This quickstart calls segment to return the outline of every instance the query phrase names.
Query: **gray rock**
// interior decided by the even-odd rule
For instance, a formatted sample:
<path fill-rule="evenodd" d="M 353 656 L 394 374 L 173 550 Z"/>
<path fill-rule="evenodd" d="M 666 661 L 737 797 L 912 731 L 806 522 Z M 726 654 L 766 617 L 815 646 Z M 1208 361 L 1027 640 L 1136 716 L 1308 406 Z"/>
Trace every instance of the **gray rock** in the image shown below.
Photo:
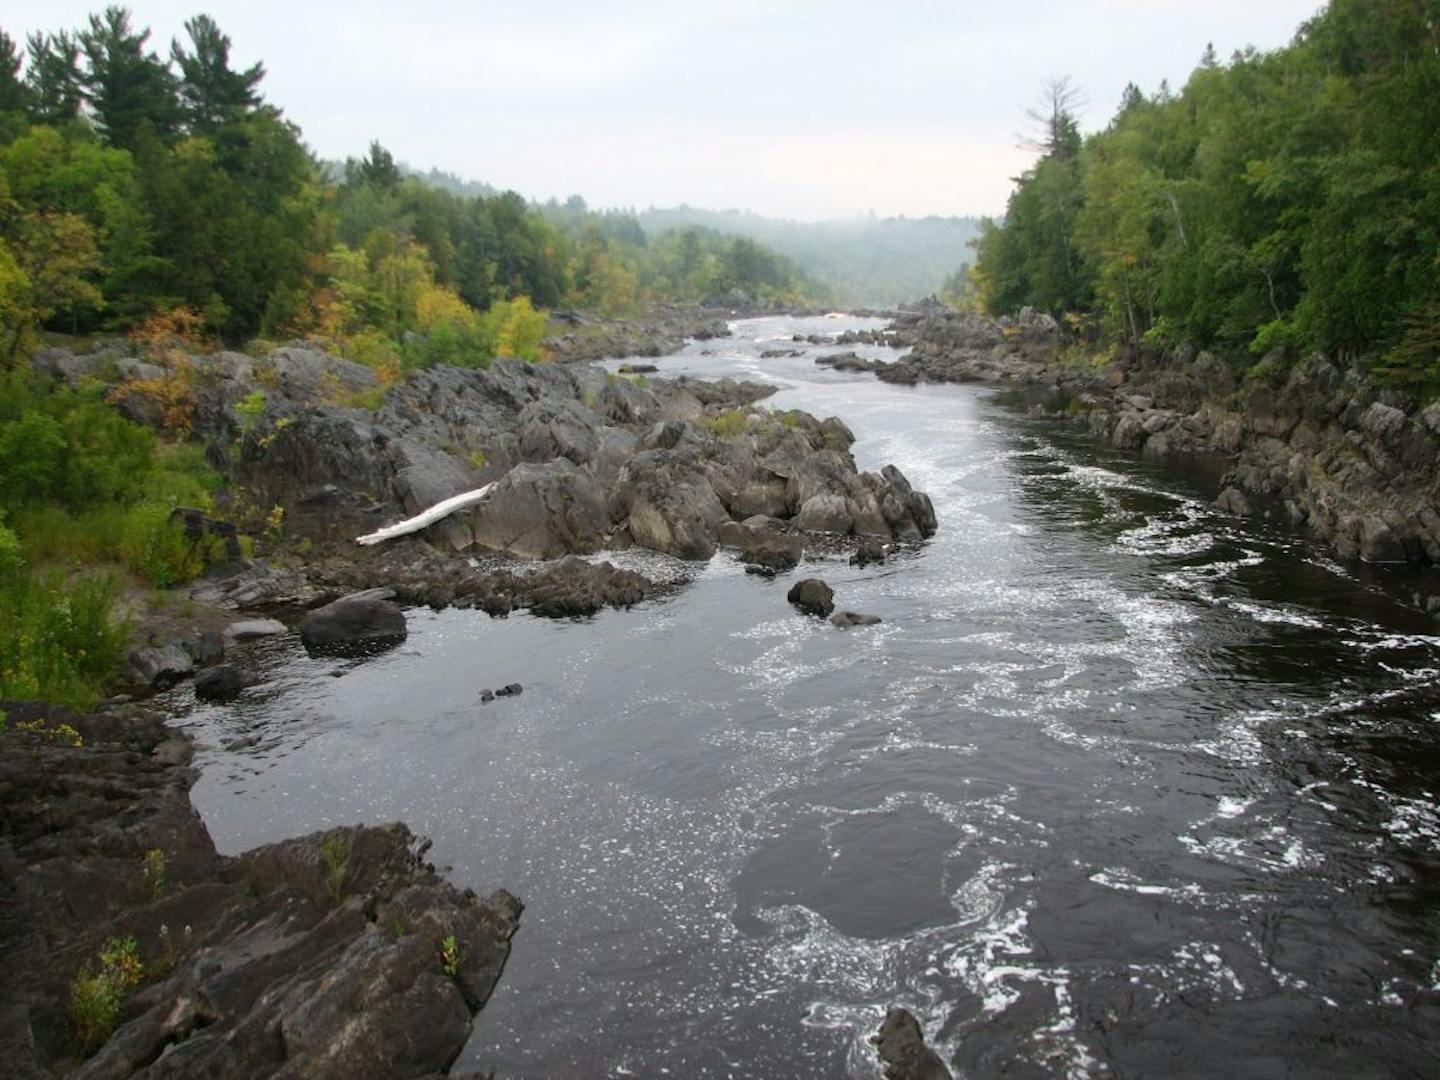
<path fill-rule="evenodd" d="M 129 676 L 132 683 L 158 692 L 167 690 L 194 673 L 195 663 L 189 652 L 179 644 L 173 643 L 163 646 L 146 647 L 132 651 L 129 657 Z"/>
<path fill-rule="evenodd" d="M 921 1026 L 911 1013 L 901 1008 L 890 1008 L 878 1033 L 871 1041 L 875 1045 L 884 1068 L 883 1074 L 886 1080 L 952 1080 L 952 1075 L 939 1056 L 925 1043 Z"/>
<path fill-rule="evenodd" d="M 272 619 L 241 620 L 226 626 L 223 632 L 224 639 L 235 642 L 241 642 L 269 636 L 279 635 L 287 632 L 287 627 L 281 622 Z"/>
<path fill-rule="evenodd" d="M 202 700 L 218 702 L 233 700 L 245 689 L 258 684 L 260 680 L 253 672 L 231 665 L 221 665 L 202 672 L 195 678 L 194 685 L 196 697 Z"/>
<path fill-rule="evenodd" d="M 816 578 L 808 578 L 798 582 L 788 591 L 787 600 L 805 614 L 823 618 L 828 617 L 834 610 L 833 591 L 823 580 Z"/>
<path fill-rule="evenodd" d="M 407 635 L 405 616 L 401 608 L 387 600 L 362 598 L 358 599 L 342 599 L 309 612 L 302 622 L 300 630 L 302 640 L 310 655 L 364 655 L 390 648 L 404 641 Z"/>
<path fill-rule="evenodd" d="M 1241 516 L 1251 516 L 1253 512 L 1250 502 L 1243 492 L 1232 486 L 1227 486 L 1216 499 L 1216 506 L 1224 511 Z"/>
<path fill-rule="evenodd" d="M 878 616 L 848 611 L 840 611 L 831 615 L 829 620 L 833 626 L 843 628 L 876 625 L 884 621 Z"/>
<path fill-rule="evenodd" d="M 544 559 L 598 550 L 610 528 L 610 516 L 601 491 L 594 479 L 564 458 L 544 464 L 523 464 L 514 468 L 498 483 L 489 500 L 476 508 L 469 517 L 476 545 L 526 559 Z"/>

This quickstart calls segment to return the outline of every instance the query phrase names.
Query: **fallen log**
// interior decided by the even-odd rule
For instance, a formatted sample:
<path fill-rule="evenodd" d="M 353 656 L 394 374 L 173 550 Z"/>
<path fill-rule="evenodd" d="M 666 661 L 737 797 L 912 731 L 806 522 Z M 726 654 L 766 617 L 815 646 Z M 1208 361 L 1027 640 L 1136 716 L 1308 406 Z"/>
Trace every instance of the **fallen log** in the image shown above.
<path fill-rule="evenodd" d="M 370 546 L 416 532 L 458 511 L 478 504 L 487 498 L 495 486 L 494 482 L 477 489 L 462 493 L 440 502 L 417 515 L 358 538 L 356 544 Z"/>

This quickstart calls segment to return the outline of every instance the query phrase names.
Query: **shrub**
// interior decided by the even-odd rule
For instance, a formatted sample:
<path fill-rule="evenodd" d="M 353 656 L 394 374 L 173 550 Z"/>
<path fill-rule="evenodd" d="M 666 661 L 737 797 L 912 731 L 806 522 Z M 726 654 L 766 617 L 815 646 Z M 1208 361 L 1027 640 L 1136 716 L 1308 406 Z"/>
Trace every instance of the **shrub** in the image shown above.
<path fill-rule="evenodd" d="M 748 432 L 751 426 L 752 420 L 748 413 L 738 409 L 732 409 L 701 421 L 703 427 L 712 434 L 721 438 L 732 438 Z"/>
<path fill-rule="evenodd" d="M 70 1013 L 77 1041 L 83 1054 L 88 1057 L 108 1039 L 117 1026 L 125 994 L 139 982 L 144 973 L 136 940 L 132 937 L 108 940 L 100 952 L 98 971 L 88 963 L 82 967 L 71 984 L 70 999 Z"/>
<path fill-rule="evenodd" d="M 88 709 L 101 699 L 121 668 L 128 637 L 128 623 L 111 617 L 118 591 L 113 580 L 105 576 L 86 577 L 67 582 L 62 575 L 53 572 L 38 578 L 19 573 L 0 584 L 0 697 L 52 701 L 78 709 Z"/>

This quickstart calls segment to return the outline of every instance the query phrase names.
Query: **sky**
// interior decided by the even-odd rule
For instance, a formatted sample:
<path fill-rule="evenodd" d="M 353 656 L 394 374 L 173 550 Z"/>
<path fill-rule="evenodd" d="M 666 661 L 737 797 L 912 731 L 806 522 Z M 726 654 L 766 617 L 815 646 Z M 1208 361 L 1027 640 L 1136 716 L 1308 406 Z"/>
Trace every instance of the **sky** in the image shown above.
<path fill-rule="evenodd" d="M 1043 81 L 1068 75 L 1086 103 L 1078 111 L 1085 131 L 1105 126 L 1131 80 L 1151 94 L 1164 78 L 1181 87 L 1210 42 L 1223 59 L 1242 46 L 1270 49 L 1285 45 L 1322 0 L 887 0 L 812 2 L 488 2 L 211 2 L 152 0 L 131 5 L 134 24 L 152 28 L 152 44 L 162 53 L 198 10 L 211 14 L 233 41 L 234 66 L 265 62 L 264 95 L 301 127 L 310 148 L 326 160 L 362 155 L 376 138 L 398 159 L 422 170 L 433 167 L 542 200 L 580 193 L 592 207 L 698 206 L 809 220 L 863 215 L 996 214 L 1033 154 L 1018 145 Z M 30 32 L 78 28 L 101 3 L 7 0 L 0 27 L 20 41 Z"/>

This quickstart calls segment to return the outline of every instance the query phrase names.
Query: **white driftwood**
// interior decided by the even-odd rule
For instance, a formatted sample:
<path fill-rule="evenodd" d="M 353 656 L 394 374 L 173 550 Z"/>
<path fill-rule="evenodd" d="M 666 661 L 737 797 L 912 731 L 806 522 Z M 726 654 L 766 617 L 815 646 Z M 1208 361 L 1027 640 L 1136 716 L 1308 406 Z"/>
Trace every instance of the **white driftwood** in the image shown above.
<path fill-rule="evenodd" d="M 494 481 L 480 488 L 454 496 L 435 505 L 415 516 L 367 535 L 357 538 L 356 542 L 361 545 L 373 545 L 418 531 L 462 509 L 478 504 L 487 498 L 495 486 Z"/>

